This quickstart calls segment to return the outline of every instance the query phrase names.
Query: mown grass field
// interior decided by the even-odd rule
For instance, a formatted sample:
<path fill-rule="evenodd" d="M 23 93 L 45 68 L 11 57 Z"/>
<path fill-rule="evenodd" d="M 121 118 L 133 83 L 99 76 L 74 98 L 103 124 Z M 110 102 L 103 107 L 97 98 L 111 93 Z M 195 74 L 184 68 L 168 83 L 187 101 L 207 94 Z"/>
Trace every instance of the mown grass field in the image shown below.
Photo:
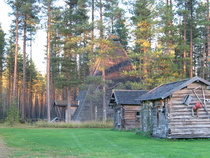
<path fill-rule="evenodd" d="M 210 139 L 171 140 L 150 138 L 138 135 L 133 132 L 118 131 L 114 131 L 110 129 L 98 128 L 74 128 L 70 129 L 64 128 L 44 128 L 34 128 L 24 127 L 20 128 L 14 127 L 16 128 L 0 127 L 0 135 L 4 140 L 9 147 L 13 147 L 13 157 L 30 157 L 34 158 L 43 157 L 52 158 L 56 157 L 58 158 L 62 157 L 79 158 L 210 158 Z"/>

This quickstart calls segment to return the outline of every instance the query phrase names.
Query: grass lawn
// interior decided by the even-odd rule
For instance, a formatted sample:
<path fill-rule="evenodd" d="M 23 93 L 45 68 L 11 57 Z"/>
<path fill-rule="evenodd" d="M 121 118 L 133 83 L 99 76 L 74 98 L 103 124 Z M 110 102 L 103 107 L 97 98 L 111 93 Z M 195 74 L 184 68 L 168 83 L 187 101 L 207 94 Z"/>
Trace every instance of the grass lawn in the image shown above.
<path fill-rule="evenodd" d="M 41 157 L 47 157 L 52 158 L 56 157 L 85 158 L 199 158 L 210 158 L 210 139 L 181 140 L 172 140 L 149 138 L 137 135 L 135 133 L 131 132 L 113 131 L 109 129 L 87 129 L 82 128 L 78 129 L 65 129 L 57 128 L 59 129 L 24 128 L 10 128 L 0 127 L 0 137 L 2 137 L 8 146 L 13 147 L 14 151 L 13 157 L 34 157 L 32 158 Z"/>

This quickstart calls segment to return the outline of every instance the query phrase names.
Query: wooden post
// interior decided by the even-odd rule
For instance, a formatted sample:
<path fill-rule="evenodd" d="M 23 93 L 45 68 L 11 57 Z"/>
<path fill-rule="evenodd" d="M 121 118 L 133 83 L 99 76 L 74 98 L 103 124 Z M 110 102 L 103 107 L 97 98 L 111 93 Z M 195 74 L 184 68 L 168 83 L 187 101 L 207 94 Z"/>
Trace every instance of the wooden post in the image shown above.
<path fill-rule="evenodd" d="M 66 121 L 67 123 L 71 122 L 71 107 L 70 94 L 70 89 L 68 86 L 67 91 L 68 95 L 67 98 L 67 102 L 66 115 Z"/>

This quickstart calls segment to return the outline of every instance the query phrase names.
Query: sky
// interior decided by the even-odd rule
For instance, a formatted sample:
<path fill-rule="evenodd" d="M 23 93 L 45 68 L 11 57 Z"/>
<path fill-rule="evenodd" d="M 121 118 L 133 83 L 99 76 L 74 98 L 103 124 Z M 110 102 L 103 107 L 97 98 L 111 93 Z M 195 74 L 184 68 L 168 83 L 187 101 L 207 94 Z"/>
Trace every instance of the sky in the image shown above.
<path fill-rule="evenodd" d="M 45 52 L 46 38 L 46 31 L 44 30 L 38 30 L 37 34 L 35 36 L 35 40 L 32 44 L 33 49 L 32 50 L 32 58 L 35 63 L 36 66 L 39 72 L 40 71 L 43 75 L 46 71 L 46 67 L 45 60 L 46 54 L 45 56 L 46 50 Z M 0 22 L 3 29 L 4 33 L 6 33 L 6 39 L 10 38 L 9 37 L 8 35 L 10 27 L 12 20 L 15 17 L 11 16 L 12 17 L 8 16 L 9 13 L 13 11 L 12 10 L 4 1 L 5 0 L 0 0 L 0 11 L 1 9 L 0 18 Z M 20 47 L 21 46 L 23 45 L 21 39 L 19 42 Z M 30 54 L 30 50 L 31 49 L 27 48 L 27 53 Z"/>

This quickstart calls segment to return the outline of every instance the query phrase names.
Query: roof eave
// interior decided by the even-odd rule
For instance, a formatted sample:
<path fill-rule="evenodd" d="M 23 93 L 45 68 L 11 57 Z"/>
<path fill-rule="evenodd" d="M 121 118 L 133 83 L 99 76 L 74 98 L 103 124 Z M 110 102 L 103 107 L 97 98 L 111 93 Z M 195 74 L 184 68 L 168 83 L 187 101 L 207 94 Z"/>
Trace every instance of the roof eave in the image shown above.
<path fill-rule="evenodd" d="M 178 90 L 179 90 L 196 81 L 200 81 L 204 83 L 205 84 L 210 86 L 210 82 L 207 81 L 197 76 L 195 77 L 194 77 L 185 82 L 179 86 L 173 89 L 164 95 L 163 94 L 162 99 L 164 99 L 171 95 Z"/>
<path fill-rule="evenodd" d="M 114 91 L 113 96 L 114 94 L 115 102 L 117 105 L 120 104 L 118 101 L 116 93 L 116 91 Z"/>

